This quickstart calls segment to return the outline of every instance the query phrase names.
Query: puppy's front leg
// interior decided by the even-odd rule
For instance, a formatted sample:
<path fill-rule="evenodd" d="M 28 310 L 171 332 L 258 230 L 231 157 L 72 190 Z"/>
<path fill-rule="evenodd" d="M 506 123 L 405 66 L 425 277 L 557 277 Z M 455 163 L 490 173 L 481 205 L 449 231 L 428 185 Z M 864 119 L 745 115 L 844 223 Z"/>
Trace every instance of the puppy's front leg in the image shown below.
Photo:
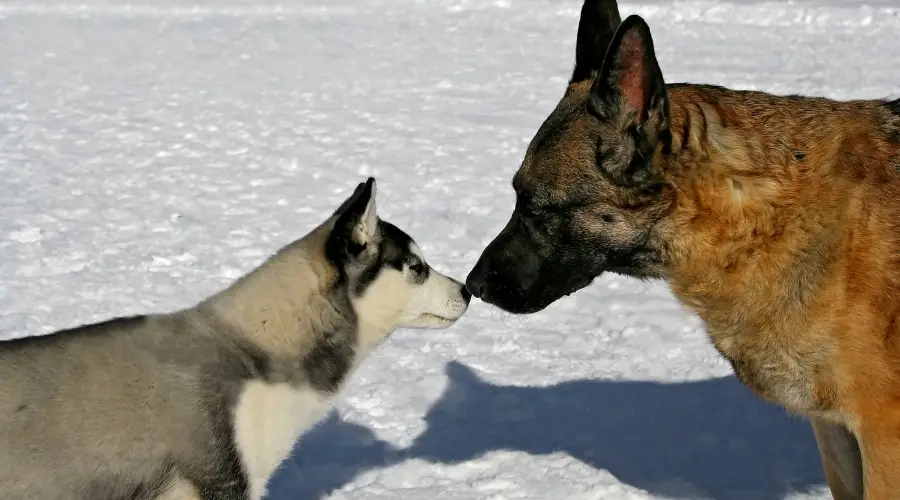
<path fill-rule="evenodd" d="M 173 484 L 156 500 L 203 500 L 203 499 L 194 487 L 187 481 L 181 478 L 176 478 Z"/>

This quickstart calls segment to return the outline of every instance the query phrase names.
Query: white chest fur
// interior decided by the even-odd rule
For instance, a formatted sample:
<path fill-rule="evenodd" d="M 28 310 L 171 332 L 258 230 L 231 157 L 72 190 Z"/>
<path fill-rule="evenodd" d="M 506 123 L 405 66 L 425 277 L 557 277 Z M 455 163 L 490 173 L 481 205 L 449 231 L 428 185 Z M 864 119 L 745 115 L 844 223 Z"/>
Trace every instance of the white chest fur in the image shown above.
<path fill-rule="evenodd" d="M 260 381 L 251 381 L 246 383 L 238 399 L 234 414 L 236 444 L 249 477 L 250 495 L 251 500 L 259 500 L 264 496 L 267 482 L 274 471 L 289 454 L 299 436 L 319 421 L 330 408 L 326 397 L 307 387 L 295 387 L 284 384 L 270 384 Z"/>

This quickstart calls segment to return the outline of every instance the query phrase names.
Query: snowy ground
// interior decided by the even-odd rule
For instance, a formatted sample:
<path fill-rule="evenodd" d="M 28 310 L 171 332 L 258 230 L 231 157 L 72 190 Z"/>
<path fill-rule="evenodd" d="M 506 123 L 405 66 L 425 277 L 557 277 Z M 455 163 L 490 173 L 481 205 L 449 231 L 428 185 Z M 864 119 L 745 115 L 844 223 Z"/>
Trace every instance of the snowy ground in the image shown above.
<path fill-rule="evenodd" d="M 217 290 L 320 221 L 366 174 L 378 177 L 381 213 L 417 238 L 435 266 L 463 279 L 481 249 L 505 222 L 514 199 L 508 183 L 533 133 L 561 95 L 570 70 L 580 0 L 295 0 L 146 0 L 139 4 L 110 0 L 0 0 L 0 337 L 32 334 L 114 316 L 184 307 Z M 531 318 L 507 317 L 478 302 L 457 326 L 443 333 L 400 331 L 364 364 L 330 419 L 305 438 L 273 483 L 271 499 L 635 499 L 652 498 L 738 500 L 827 498 L 813 439 L 807 425 L 758 400 L 736 382 L 708 344 L 699 322 L 678 307 L 665 287 L 609 276 Z M 653 28 L 659 58 L 668 81 L 689 80 L 780 92 L 801 92 L 845 98 L 897 95 L 900 84 L 900 10 L 888 0 L 780 3 L 663 2 L 622 3 L 623 14 L 641 13 Z"/>

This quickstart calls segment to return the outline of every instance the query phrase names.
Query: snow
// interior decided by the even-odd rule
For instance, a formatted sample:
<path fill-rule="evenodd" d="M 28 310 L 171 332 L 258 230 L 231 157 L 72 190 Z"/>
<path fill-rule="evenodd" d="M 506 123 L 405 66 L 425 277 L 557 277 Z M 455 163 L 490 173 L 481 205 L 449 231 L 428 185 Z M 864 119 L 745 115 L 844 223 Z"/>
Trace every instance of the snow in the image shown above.
<path fill-rule="evenodd" d="M 219 289 L 319 222 L 368 174 L 378 177 L 381 215 L 411 232 L 436 268 L 463 279 L 482 248 L 505 223 L 513 202 L 510 180 L 534 131 L 560 98 L 571 69 L 580 0 L 349 0 L 344 2 L 273 0 L 0 0 L 0 337 L 36 334 L 108 317 L 184 307 Z M 804 422 L 760 401 L 737 382 L 709 344 L 699 321 L 676 303 L 663 283 L 647 284 L 612 275 L 534 316 L 513 317 L 476 302 L 457 326 L 441 332 L 400 331 L 366 361 L 327 420 L 302 439 L 271 485 L 271 499 L 673 499 L 760 500 L 828 498 L 811 431 Z M 656 1 L 620 3 L 622 14 L 639 13 L 650 22 L 666 79 L 843 98 L 898 96 L 900 9 L 889 0 L 781 2 Z"/>

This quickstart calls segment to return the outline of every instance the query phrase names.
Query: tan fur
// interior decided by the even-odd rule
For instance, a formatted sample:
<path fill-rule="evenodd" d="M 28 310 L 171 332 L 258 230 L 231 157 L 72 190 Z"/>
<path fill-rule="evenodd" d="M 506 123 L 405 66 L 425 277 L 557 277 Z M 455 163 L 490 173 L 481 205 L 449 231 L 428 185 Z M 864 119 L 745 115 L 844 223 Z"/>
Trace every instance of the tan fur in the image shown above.
<path fill-rule="evenodd" d="M 703 317 L 714 345 L 735 364 L 737 375 L 760 395 L 793 411 L 849 427 L 860 438 L 866 471 L 866 499 L 894 498 L 900 490 L 900 345 L 897 329 L 900 291 L 900 180 L 897 172 L 900 150 L 896 135 L 900 121 L 878 103 L 783 98 L 757 93 L 682 87 L 669 93 L 675 142 L 689 146 L 678 155 L 657 155 L 658 166 L 678 189 L 678 203 L 662 232 L 670 250 L 671 265 L 666 275 L 674 293 Z M 683 128 L 688 113 L 701 107 L 708 111 L 702 118 L 695 112 L 688 128 Z"/>
<path fill-rule="evenodd" d="M 472 294 L 509 312 L 532 313 L 581 288 L 603 272 L 617 272 L 644 279 L 664 278 L 678 299 L 700 315 L 717 350 L 730 361 L 739 379 L 762 397 L 812 420 L 830 488 L 838 500 L 885 500 L 900 497 L 900 151 L 900 101 L 844 100 L 798 96 L 783 96 L 704 85 L 666 83 L 658 63 L 650 26 L 637 14 L 622 20 L 615 0 L 584 0 L 576 39 L 575 66 L 564 96 L 536 133 L 512 182 L 518 199 L 509 223 L 487 247 L 466 279 Z"/>
<path fill-rule="evenodd" d="M 188 481 L 179 478 L 174 481 L 173 485 L 166 490 L 157 500 L 203 500 L 202 498 L 196 490 Z"/>
<path fill-rule="evenodd" d="M 858 415 L 875 392 L 877 399 L 900 391 L 900 353 L 892 342 L 897 308 L 890 303 L 900 288 L 900 271 L 897 252 L 900 248 L 900 208 L 896 204 L 900 190 L 900 180 L 892 165 L 900 156 L 900 145 L 877 131 L 877 124 L 897 121 L 883 108 L 872 103 L 836 103 L 832 101 L 777 98 L 756 93 L 698 90 L 687 87 L 670 92 L 673 130 L 677 132 L 688 110 L 702 105 L 716 110 L 715 121 L 728 124 L 709 128 L 710 120 L 694 118 L 686 134 L 675 135 L 674 144 L 689 143 L 692 135 L 698 137 L 696 145 L 677 155 L 656 155 L 659 166 L 678 191 L 677 205 L 658 234 L 666 240 L 671 262 L 665 275 L 677 296 L 696 310 L 707 321 L 714 344 L 739 365 L 739 375 L 764 396 L 799 412 L 814 412 L 848 425 L 862 424 Z M 846 366 L 846 375 L 827 368 L 837 362 Z M 802 152 L 806 157 L 799 161 L 793 152 Z"/>
<path fill-rule="evenodd" d="M 335 270 L 328 264 L 324 254 L 325 242 L 335 221 L 331 218 L 301 239 L 285 247 L 255 270 L 230 287 L 206 301 L 206 305 L 220 319 L 233 326 L 253 343 L 268 353 L 281 355 L 291 352 L 301 356 L 311 349 L 318 339 L 307 332 L 326 331 L 331 328 L 329 314 L 310 315 L 309 311 L 323 311 L 333 313 L 327 292 L 336 280 Z"/>
<path fill-rule="evenodd" d="M 737 376 L 759 395 L 796 413 L 814 418 L 824 464 L 836 499 L 862 498 L 848 479 L 865 467 L 866 500 L 894 499 L 900 491 L 900 272 L 900 120 L 879 102 L 787 97 L 713 87 L 682 85 L 669 88 L 671 151 L 657 150 L 652 164 L 674 189 L 653 235 L 654 245 L 665 249 L 668 264 L 660 270 L 678 299 L 703 317 L 714 346 L 733 363 Z M 582 177 L 587 158 L 576 157 L 581 134 L 574 126 L 552 162 L 525 161 L 518 175 L 527 182 L 553 177 L 558 200 L 571 195 L 571 180 Z M 861 441 L 862 465 L 846 454 L 840 428 L 847 428 Z M 587 98 L 589 82 L 571 85 L 566 96 L 574 103 Z M 614 189 L 601 196 L 616 197 Z"/>

